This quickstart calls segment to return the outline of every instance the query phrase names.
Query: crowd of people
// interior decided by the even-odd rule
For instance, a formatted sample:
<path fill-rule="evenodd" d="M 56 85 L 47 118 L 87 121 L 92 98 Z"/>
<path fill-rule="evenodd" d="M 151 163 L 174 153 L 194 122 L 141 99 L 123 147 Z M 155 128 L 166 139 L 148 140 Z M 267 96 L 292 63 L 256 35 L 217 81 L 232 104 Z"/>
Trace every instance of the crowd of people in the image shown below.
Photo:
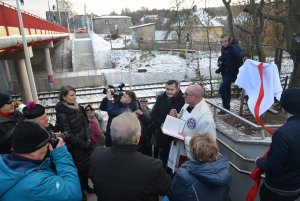
<path fill-rule="evenodd" d="M 230 163 L 227 157 L 219 154 L 216 138 L 216 125 L 211 111 L 204 97 L 204 90 L 201 85 L 195 83 L 190 85 L 182 92 L 180 88 L 180 83 L 176 80 L 168 80 L 165 85 L 165 91 L 159 93 L 152 109 L 148 108 L 148 99 L 138 99 L 133 91 L 127 90 L 117 94 L 111 89 L 106 89 L 106 97 L 101 100 L 100 110 L 109 114 L 106 126 L 101 113 L 97 113 L 91 105 L 82 106 L 77 103 L 76 96 L 76 89 L 71 86 L 64 86 L 60 89 L 58 102 L 55 107 L 56 113 L 56 121 L 55 125 L 50 124 L 44 106 L 31 101 L 25 105 L 16 104 L 8 94 L 0 94 L 0 200 L 70 200 L 74 201 L 87 200 L 86 193 L 95 193 L 99 201 L 117 201 L 121 200 L 140 201 L 158 201 L 160 196 L 162 200 L 179 201 L 200 200 L 224 201 L 228 199 L 231 181 Z M 264 158 L 258 158 L 255 163 L 266 175 L 266 179 L 260 190 L 260 197 L 261 201 L 270 200 L 296 200 L 300 195 L 300 163 L 298 159 L 300 143 L 300 88 L 290 88 L 283 93 L 280 102 L 283 108 L 289 115 L 288 122 L 277 130 L 272 138 L 269 154 Z M 167 114 L 185 121 L 185 126 L 181 134 L 183 141 L 166 134 L 162 130 Z M 227 71 L 222 70 L 223 82 L 220 89 L 224 107 L 229 110 L 230 94 L 226 94 L 227 88 L 234 78 L 226 81 Z M 222 54 L 232 54 L 235 50 L 240 57 L 244 57 L 242 53 L 237 49 L 227 53 L 222 50 Z M 228 43 L 230 36 L 224 36 L 222 43 Z M 225 69 L 227 61 L 223 60 Z"/>

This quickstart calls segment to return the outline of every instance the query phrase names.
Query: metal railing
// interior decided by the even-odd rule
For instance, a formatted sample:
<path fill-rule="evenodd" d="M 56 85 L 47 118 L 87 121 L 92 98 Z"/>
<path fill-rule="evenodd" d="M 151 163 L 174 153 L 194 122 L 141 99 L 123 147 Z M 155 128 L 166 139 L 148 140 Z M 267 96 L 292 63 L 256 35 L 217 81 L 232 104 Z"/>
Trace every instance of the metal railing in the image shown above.
<path fill-rule="evenodd" d="M 265 132 L 266 132 L 263 128 L 263 127 L 244 118 L 226 109 L 221 106 L 217 105 L 213 103 L 208 100 L 205 101 L 208 103 L 212 108 L 213 106 L 213 114 L 214 118 L 216 117 L 216 113 L 217 109 L 218 109 L 225 112 L 236 119 L 240 122 L 254 128 L 256 130 L 260 132 L 261 134 L 262 139 L 264 139 L 266 137 Z M 278 128 L 283 125 L 281 124 L 272 125 L 266 124 L 265 127 L 272 128 Z"/>

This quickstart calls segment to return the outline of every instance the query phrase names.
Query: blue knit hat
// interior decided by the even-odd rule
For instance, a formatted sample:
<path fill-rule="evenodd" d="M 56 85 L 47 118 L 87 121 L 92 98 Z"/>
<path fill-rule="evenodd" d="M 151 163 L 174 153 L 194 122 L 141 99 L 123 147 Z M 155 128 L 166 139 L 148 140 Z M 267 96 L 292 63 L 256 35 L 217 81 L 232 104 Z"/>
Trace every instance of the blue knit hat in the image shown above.
<path fill-rule="evenodd" d="M 291 114 L 300 114 L 300 88 L 289 88 L 283 92 L 281 96 L 280 103 L 283 109 L 287 112 Z"/>
<path fill-rule="evenodd" d="M 11 95 L 5 94 L 0 93 L 0 109 L 2 107 L 6 104 L 10 104 L 12 101 L 11 97 L 9 96 Z"/>

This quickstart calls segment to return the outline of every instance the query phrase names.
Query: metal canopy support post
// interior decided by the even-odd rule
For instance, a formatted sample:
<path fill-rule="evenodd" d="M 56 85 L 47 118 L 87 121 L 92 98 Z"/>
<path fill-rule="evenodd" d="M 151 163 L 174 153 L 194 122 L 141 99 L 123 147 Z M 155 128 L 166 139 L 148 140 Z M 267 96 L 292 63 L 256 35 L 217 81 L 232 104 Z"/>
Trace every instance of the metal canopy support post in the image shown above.
<path fill-rule="evenodd" d="M 32 98 L 37 104 L 38 102 L 38 97 L 35 83 L 33 73 L 31 64 L 29 54 L 26 40 L 24 32 L 24 28 L 23 24 L 22 17 L 19 4 L 19 0 L 16 0 L 18 15 L 19 22 L 23 45 L 25 58 L 26 67 L 29 79 L 30 86 L 33 98 L 32 96 Z"/>
<path fill-rule="evenodd" d="M 26 70 L 26 66 L 25 62 L 23 58 L 16 58 L 12 61 L 14 61 L 14 66 L 16 73 L 17 78 L 19 83 L 20 90 L 22 95 L 22 102 L 25 103 L 32 101 L 32 97 L 33 97 L 31 89 L 30 84 L 28 77 L 28 73 Z"/>
<path fill-rule="evenodd" d="M 10 95 L 12 93 L 13 87 L 12 81 L 9 68 L 8 65 L 8 64 L 7 60 L 3 60 L 2 62 L 3 66 L 3 71 L 5 79 L 7 83 L 7 91 Z"/>
<path fill-rule="evenodd" d="M 49 47 L 51 47 L 53 47 L 53 42 L 51 42 L 48 47 L 46 47 L 44 48 L 45 60 L 46 68 L 48 76 L 48 87 L 49 91 L 53 91 L 54 83 L 54 78 L 52 66 L 50 54 Z"/>
<path fill-rule="evenodd" d="M 56 0 L 57 8 L 57 10 L 59 18 L 59 25 L 62 26 L 62 23 L 60 11 L 59 4 L 58 0 Z"/>

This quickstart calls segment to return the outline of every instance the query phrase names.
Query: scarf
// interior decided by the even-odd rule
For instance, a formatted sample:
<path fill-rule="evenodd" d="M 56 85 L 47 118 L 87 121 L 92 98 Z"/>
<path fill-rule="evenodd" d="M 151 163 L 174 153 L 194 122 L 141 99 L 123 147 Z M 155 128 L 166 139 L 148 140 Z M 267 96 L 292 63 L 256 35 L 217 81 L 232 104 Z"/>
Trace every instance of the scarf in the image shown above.
<path fill-rule="evenodd" d="M 13 115 L 13 113 L 6 113 L 0 112 L 0 115 L 6 118 L 11 119 L 12 119 Z"/>
<path fill-rule="evenodd" d="M 91 131 L 92 144 L 95 145 L 97 142 L 100 135 L 100 131 L 98 122 L 95 116 L 93 116 L 93 117 L 89 119 L 89 123 Z"/>
<path fill-rule="evenodd" d="M 63 105 L 71 109 L 75 110 L 79 110 L 79 107 L 77 102 L 74 104 L 68 104 L 67 102 L 63 101 L 61 101 Z"/>

